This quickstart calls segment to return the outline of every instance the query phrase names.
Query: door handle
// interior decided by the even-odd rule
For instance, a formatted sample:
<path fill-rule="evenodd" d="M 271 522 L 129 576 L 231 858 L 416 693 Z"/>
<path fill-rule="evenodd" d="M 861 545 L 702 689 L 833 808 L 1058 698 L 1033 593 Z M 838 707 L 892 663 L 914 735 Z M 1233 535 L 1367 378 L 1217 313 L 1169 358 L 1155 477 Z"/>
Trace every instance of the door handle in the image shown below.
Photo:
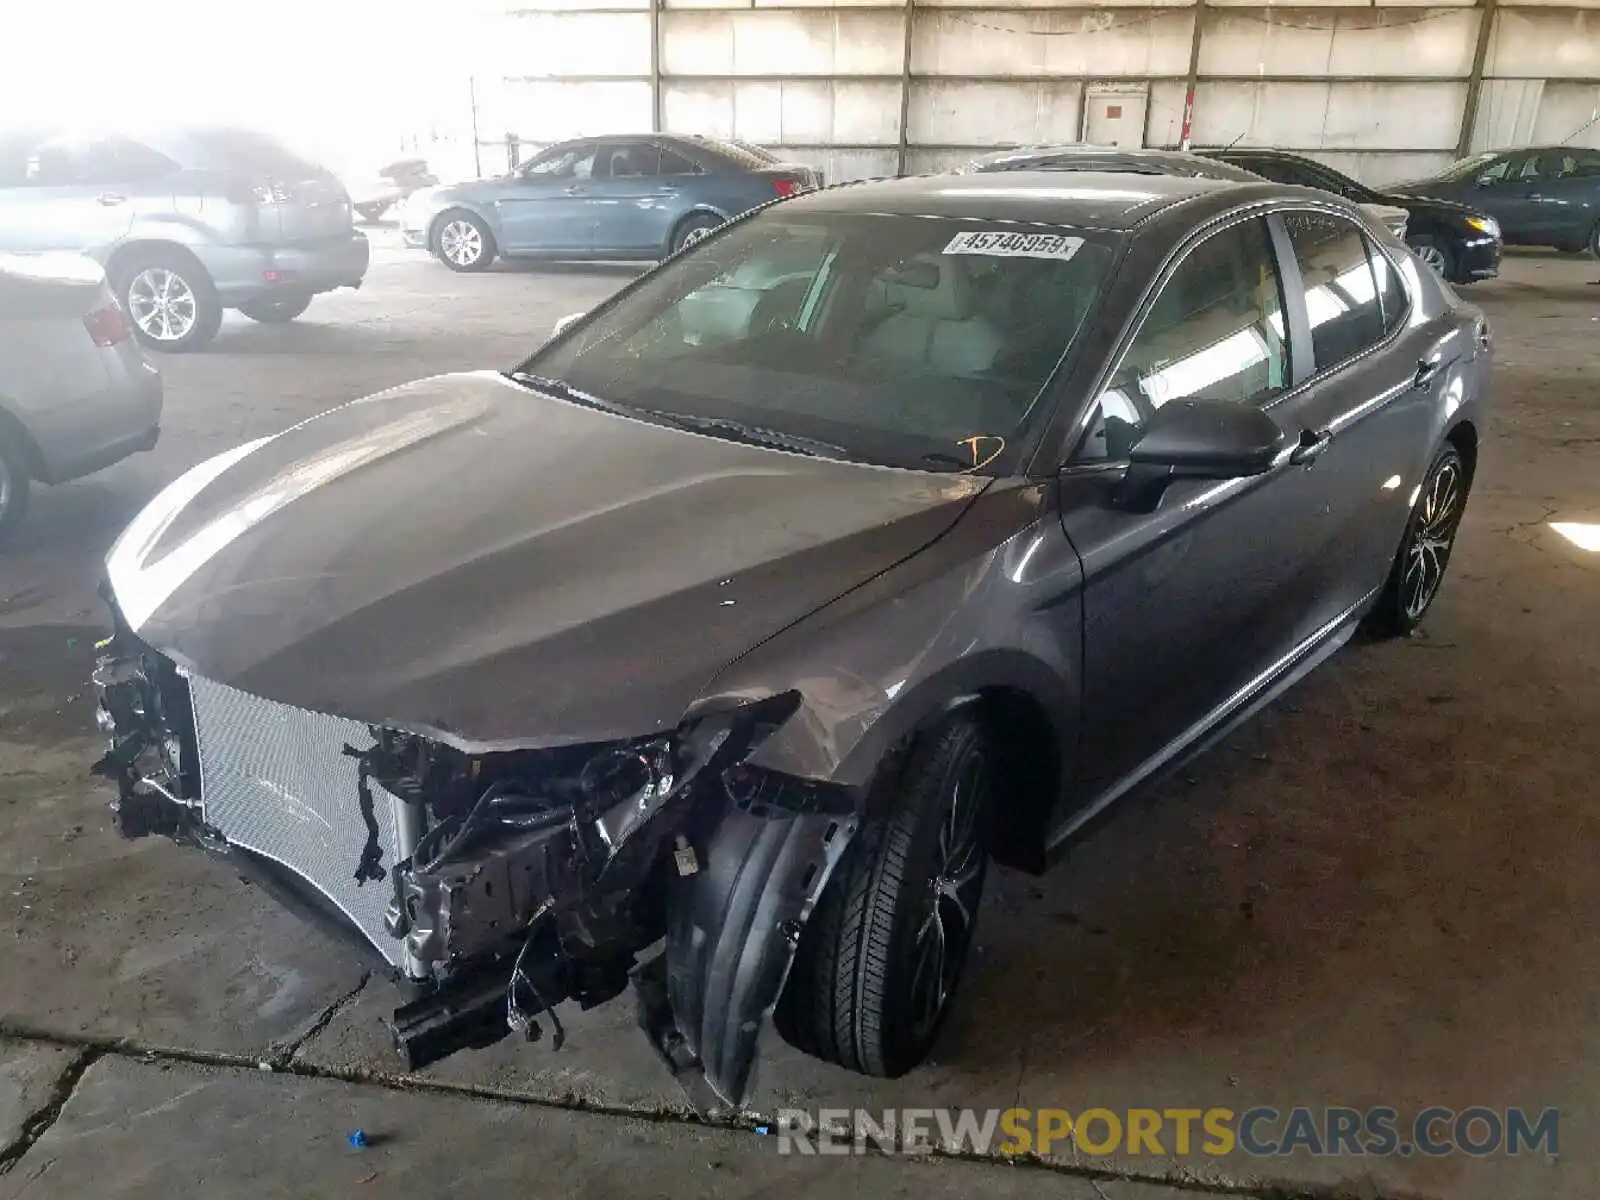
<path fill-rule="evenodd" d="M 1425 390 L 1431 386 L 1439 370 L 1441 364 L 1439 359 L 1431 359 L 1427 360 L 1419 360 L 1413 379 L 1413 387 L 1418 390 Z"/>
<path fill-rule="evenodd" d="M 126 201 L 126 196 L 112 192 L 101 193 L 97 201 L 104 206 L 113 206 L 121 204 Z"/>
<path fill-rule="evenodd" d="M 1331 430 L 1325 429 L 1317 432 L 1308 430 L 1302 431 L 1298 444 L 1290 455 L 1290 463 L 1294 465 L 1305 465 L 1313 462 L 1325 452 L 1331 444 L 1334 436 Z"/>
<path fill-rule="evenodd" d="M 571 196 L 584 194 L 586 189 L 576 185 L 565 188 L 565 194 Z"/>

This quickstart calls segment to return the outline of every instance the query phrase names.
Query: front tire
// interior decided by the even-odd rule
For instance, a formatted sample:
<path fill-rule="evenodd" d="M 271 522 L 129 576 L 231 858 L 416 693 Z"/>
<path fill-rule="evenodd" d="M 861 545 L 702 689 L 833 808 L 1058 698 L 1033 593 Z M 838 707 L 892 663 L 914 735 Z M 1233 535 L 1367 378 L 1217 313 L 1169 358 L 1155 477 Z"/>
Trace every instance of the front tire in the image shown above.
<path fill-rule="evenodd" d="M 1430 235 L 1418 234 L 1407 238 L 1407 244 L 1417 256 L 1439 278 L 1448 282 L 1454 280 L 1456 274 L 1454 256 L 1450 247 L 1443 241 Z"/>
<path fill-rule="evenodd" d="M 806 927 L 774 1019 L 781 1037 L 806 1053 L 869 1076 L 896 1077 L 921 1064 L 935 1044 L 962 974 L 985 877 L 992 826 L 991 759 L 980 727 L 968 718 L 958 716 L 917 741 L 881 812 L 866 821 L 824 891 Z"/>
<path fill-rule="evenodd" d="M 29 506 L 31 478 L 21 447 L 4 427 L 0 427 L 0 539 L 4 539 L 21 523 Z"/>
<path fill-rule="evenodd" d="M 240 305 L 239 310 L 243 315 L 257 322 L 271 324 L 285 323 L 295 320 L 308 309 L 312 296 L 307 295 L 257 300 Z"/>
<path fill-rule="evenodd" d="M 450 269 L 466 273 L 483 271 L 490 266 L 497 254 L 496 244 L 486 224 L 473 214 L 460 210 L 444 213 L 436 222 L 431 243 L 436 257 Z"/>
<path fill-rule="evenodd" d="M 365 223 L 372 224 L 378 222 L 391 206 L 391 202 L 358 204 L 353 207 Z"/>
<path fill-rule="evenodd" d="M 1463 457 L 1453 444 L 1447 442 L 1439 449 L 1421 485 L 1387 581 L 1365 623 L 1369 632 L 1382 637 L 1407 637 L 1420 625 L 1439 593 L 1467 500 L 1470 482 Z"/>
<path fill-rule="evenodd" d="M 198 263 L 180 252 L 160 250 L 134 255 L 114 266 L 113 275 L 118 300 L 129 317 L 136 337 L 142 344 L 158 351 L 181 352 L 196 349 L 212 341 L 220 328 L 223 310 L 209 277 Z"/>

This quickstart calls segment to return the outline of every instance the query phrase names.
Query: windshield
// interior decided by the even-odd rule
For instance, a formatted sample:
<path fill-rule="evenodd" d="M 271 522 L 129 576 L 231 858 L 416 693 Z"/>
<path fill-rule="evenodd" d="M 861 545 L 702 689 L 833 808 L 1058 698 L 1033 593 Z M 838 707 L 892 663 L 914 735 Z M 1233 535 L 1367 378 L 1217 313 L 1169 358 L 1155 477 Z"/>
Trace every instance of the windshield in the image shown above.
<path fill-rule="evenodd" d="M 1477 174 L 1485 164 L 1495 157 L 1495 153 L 1489 152 L 1476 155 L 1456 161 L 1433 178 L 1442 181 L 1457 181 Z"/>
<path fill-rule="evenodd" d="M 1040 392 L 1085 323 L 1113 261 L 1116 239 L 1100 233 L 1015 222 L 872 214 L 788 213 L 780 206 L 734 225 L 646 277 L 635 290 L 536 353 L 521 370 L 610 407 L 625 406 L 654 419 L 789 449 L 897 466 L 997 474 L 1011 465 L 1008 452 Z"/>

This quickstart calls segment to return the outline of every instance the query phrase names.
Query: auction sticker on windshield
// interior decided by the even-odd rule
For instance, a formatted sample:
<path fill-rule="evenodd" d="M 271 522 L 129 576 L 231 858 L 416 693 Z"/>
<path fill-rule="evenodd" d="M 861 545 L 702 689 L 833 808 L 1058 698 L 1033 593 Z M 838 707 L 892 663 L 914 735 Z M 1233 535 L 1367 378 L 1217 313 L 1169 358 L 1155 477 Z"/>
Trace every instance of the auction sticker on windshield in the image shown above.
<path fill-rule="evenodd" d="M 1006 231 L 973 231 L 957 234 L 944 249 L 944 254 L 970 254 L 1003 257 L 1022 257 L 1069 260 L 1076 254 L 1083 243 L 1083 239 L 1059 234 L 1037 233 L 1021 233 Z"/>

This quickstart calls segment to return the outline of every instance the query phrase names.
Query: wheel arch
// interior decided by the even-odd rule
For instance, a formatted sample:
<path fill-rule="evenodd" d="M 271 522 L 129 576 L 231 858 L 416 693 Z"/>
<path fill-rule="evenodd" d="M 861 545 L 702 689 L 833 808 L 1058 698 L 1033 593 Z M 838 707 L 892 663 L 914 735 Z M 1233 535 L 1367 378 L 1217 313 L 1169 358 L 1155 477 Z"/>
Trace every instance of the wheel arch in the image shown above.
<path fill-rule="evenodd" d="M 48 473 L 42 451 L 20 419 L 15 414 L 4 398 L 0 396 L 0 432 L 16 444 L 22 456 L 24 465 L 32 479 L 43 482 Z"/>
<path fill-rule="evenodd" d="M 439 234 L 446 220 L 457 213 L 469 216 L 482 223 L 494 240 L 497 250 L 499 243 L 499 224 L 487 213 L 467 202 L 455 201 L 442 209 L 430 219 L 427 229 L 426 248 L 430 253 L 437 254 Z"/>
<path fill-rule="evenodd" d="M 114 279 L 120 268 L 130 261 L 135 260 L 142 255 L 169 254 L 180 259 L 199 273 L 201 281 L 208 286 L 215 287 L 210 273 L 201 260 L 190 248 L 179 242 L 164 239 L 140 238 L 123 242 L 106 258 L 105 269 L 109 279 Z"/>
<path fill-rule="evenodd" d="M 1470 419 L 1462 419 L 1452 426 L 1446 435 L 1445 440 L 1452 445 L 1462 457 L 1467 473 L 1467 483 L 1470 488 L 1475 475 L 1478 460 L 1479 442 L 1479 434 L 1477 428 Z"/>

